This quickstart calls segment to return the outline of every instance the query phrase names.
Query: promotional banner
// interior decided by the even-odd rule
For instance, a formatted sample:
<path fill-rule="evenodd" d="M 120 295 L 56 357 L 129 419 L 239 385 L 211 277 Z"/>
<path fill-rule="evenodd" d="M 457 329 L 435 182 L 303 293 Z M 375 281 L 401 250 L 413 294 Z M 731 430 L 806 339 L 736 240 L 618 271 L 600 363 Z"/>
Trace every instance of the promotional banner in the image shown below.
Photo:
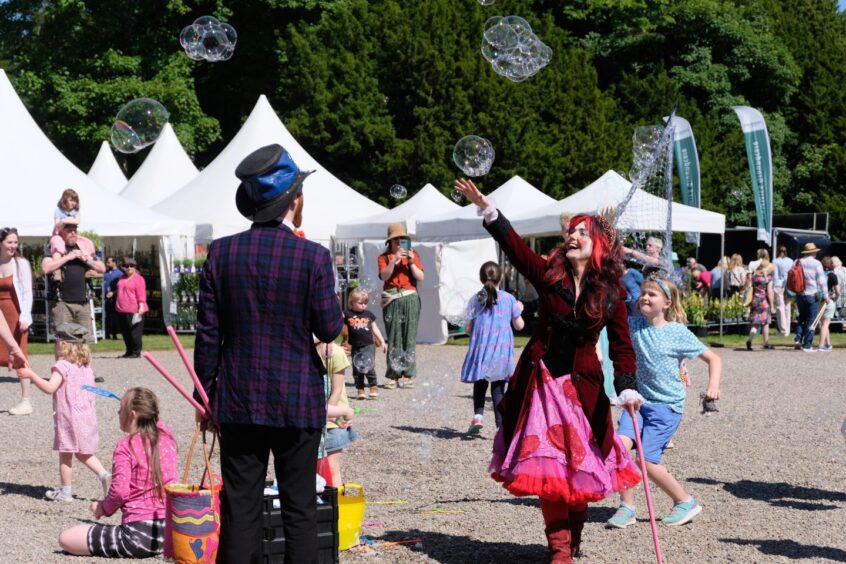
<path fill-rule="evenodd" d="M 770 144 L 766 125 L 763 117 L 759 111 L 753 108 L 744 106 L 733 107 L 740 121 L 746 143 L 747 155 L 752 181 L 752 186 L 756 209 L 758 230 L 757 239 L 771 245 L 772 219 L 772 158 Z"/>
<path fill-rule="evenodd" d="M 697 208 L 701 208 L 700 197 L 700 170 L 697 149 L 691 126 L 687 120 L 675 115 L 674 146 L 674 153 L 681 195 L 682 204 Z M 688 232 L 685 236 L 687 242 L 699 245 L 699 234 Z"/>

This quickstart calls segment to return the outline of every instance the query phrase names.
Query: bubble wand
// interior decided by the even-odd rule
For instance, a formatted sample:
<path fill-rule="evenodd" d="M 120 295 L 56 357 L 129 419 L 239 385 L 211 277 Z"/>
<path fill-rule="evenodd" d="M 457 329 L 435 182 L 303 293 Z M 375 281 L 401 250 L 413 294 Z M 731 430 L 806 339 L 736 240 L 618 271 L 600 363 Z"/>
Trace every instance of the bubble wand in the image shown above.
<path fill-rule="evenodd" d="M 145 351 L 141 354 L 145 359 L 149 361 L 152 366 L 158 370 L 167 381 L 171 383 L 178 392 L 180 392 L 196 410 L 202 413 L 210 414 L 203 405 L 196 401 L 190 393 L 149 353 Z"/>
<path fill-rule="evenodd" d="M 638 457 L 640 465 L 648 511 L 653 540 L 658 564 L 663 564 L 663 560 L 652 501 L 651 491 L 647 474 L 647 470 L 635 411 L 631 404 L 626 406 L 633 423 L 633 429 L 637 447 Z"/>
<path fill-rule="evenodd" d="M 172 326 L 167 326 L 167 331 L 178 351 L 180 356 L 188 371 L 204 405 L 208 413 L 211 413 L 210 403 L 207 395 L 191 363 L 188 358 L 186 353 L 175 331 Z"/>

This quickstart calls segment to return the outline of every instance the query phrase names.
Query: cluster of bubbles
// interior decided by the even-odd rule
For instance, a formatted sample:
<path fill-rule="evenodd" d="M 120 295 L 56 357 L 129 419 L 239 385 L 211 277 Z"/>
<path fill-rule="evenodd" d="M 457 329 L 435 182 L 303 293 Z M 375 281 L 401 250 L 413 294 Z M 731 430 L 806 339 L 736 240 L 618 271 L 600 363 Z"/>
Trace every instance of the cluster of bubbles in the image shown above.
<path fill-rule="evenodd" d="M 201 16 L 190 25 L 185 27 L 180 34 L 179 40 L 188 57 L 195 61 L 204 60 L 211 62 L 216 62 L 230 59 L 234 53 L 237 40 L 236 30 L 231 25 L 221 22 L 212 16 Z"/>
<path fill-rule="evenodd" d="M 405 371 L 416 362 L 416 355 L 415 351 L 405 351 L 401 349 L 393 348 L 388 352 L 388 363 L 392 370 L 397 373 L 402 373 Z"/>
<path fill-rule="evenodd" d="M 533 32 L 531 26 L 524 18 L 514 15 L 505 17 L 499 16 L 493 16 L 486 21 L 481 47 L 484 58 L 491 63 L 493 69 L 497 74 L 505 77 L 514 82 L 521 82 L 533 75 L 548 64 L 552 55 L 552 49 L 541 41 Z"/>
<path fill-rule="evenodd" d="M 493 164 L 495 156 L 495 151 L 490 141 L 482 137 L 475 135 L 468 135 L 461 138 L 455 145 L 452 156 L 453 161 L 462 172 L 469 177 L 476 177 L 485 175 L 489 172 Z"/>
<path fill-rule="evenodd" d="M 129 102 L 122 107 L 117 114 L 111 128 L 111 142 L 115 149 L 123 153 L 134 153 L 153 144 L 158 138 L 169 117 L 167 109 L 158 101 L 148 98 L 138 98 Z"/>
<path fill-rule="evenodd" d="M 390 187 L 389 192 L 392 199 L 398 200 L 402 200 L 406 198 L 408 193 L 406 187 L 400 184 L 395 184 Z"/>
<path fill-rule="evenodd" d="M 637 180 L 643 180 L 651 173 L 655 166 L 655 162 L 662 139 L 662 135 L 664 127 L 657 125 L 649 125 L 635 128 L 632 139 L 633 147 L 633 164 L 629 174 L 629 178 L 633 183 Z"/>

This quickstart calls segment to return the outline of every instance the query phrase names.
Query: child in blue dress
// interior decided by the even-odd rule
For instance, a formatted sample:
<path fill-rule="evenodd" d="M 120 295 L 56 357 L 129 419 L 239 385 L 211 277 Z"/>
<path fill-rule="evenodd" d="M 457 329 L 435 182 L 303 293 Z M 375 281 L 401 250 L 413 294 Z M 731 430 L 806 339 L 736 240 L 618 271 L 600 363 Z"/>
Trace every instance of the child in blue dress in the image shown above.
<path fill-rule="evenodd" d="M 681 422 L 686 394 L 686 387 L 680 376 L 680 363 L 683 359 L 698 357 L 709 365 L 709 379 L 706 394 L 707 400 L 717 400 L 720 396 L 721 359 L 697 339 L 685 326 L 686 318 L 677 287 L 668 279 L 652 274 L 644 280 L 638 305 L 640 315 L 628 317 L 632 341 L 636 355 L 638 391 L 645 401 L 636 412 L 648 477 L 672 498 L 674 504 L 670 513 L 660 521 L 667 526 L 681 525 L 690 521 L 701 512 L 701 506 L 684 489 L 661 462 L 661 457 Z M 607 528 L 622 528 L 635 523 L 634 492 L 630 489 L 621 493 L 622 502 L 617 511 L 607 522 Z M 619 419 L 618 433 L 629 450 L 635 441 L 632 419 L 627 411 L 623 411 Z"/>
<path fill-rule="evenodd" d="M 473 384 L 474 415 L 468 433 L 478 435 L 484 424 L 484 406 L 488 385 L 490 384 L 497 429 L 501 423 L 501 416 L 496 407 L 502 397 L 505 385 L 514 368 L 514 342 L 511 327 L 519 331 L 525 326 L 521 316 L 523 305 L 510 294 L 498 289 L 502 278 L 502 271 L 497 263 L 489 261 L 483 264 L 480 270 L 480 280 L 485 287 L 469 301 L 468 313 L 471 320 L 467 324 L 466 329 L 470 334 L 470 344 L 461 372 L 461 381 Z"/>

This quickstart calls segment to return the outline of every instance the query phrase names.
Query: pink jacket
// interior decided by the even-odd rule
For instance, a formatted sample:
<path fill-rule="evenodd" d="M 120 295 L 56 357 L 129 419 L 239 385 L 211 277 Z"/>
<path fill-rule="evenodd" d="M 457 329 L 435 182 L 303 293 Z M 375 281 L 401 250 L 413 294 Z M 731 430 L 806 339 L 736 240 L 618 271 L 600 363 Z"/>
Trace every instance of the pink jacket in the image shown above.
<path fill-rule="evenodd" d="M 112 482 L 108 494 L 101 504 L 104 515 L 109 516 L 122 509 L 122 524 L 139 521 L 165 518 L 165 505 L 164 496 L 158 497 L 152 478 L 149 474 L 149 466 L 139 434 L 124 436 L 117 444 L 113 453 Z M 170 430 L 163 422 L 159 421 L 157 425 L 159 432 L 159 459 L 164 485 L 177 480 L 177 447 Z"/>
<path fill-rule="evenodd" d="M 136 272 L 133 276 L 121 278 L 117 283 L 117 294 L 115 307 L 118 312 L 125 313 L 139 313 L 139 307 L 142 302 L 147 309 L 146 298 L 146 282 L 142 275 Z"/>

